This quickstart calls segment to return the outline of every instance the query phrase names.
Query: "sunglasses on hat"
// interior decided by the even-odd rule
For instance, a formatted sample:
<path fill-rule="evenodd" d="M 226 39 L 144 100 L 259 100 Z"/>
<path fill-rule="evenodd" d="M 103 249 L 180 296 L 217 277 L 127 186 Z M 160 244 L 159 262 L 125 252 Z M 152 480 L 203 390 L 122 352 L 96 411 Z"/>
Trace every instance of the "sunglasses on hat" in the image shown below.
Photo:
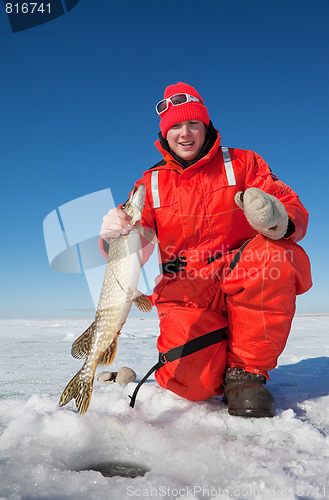
<path fill-rule="evenodd" d="M 194 101 L 201 102 L 199 99 L 191 95 L 184 93 L 179 93 L 167 98 L 160 101 L 158 103 L 156 106 L 156 111 L 158 115 L 160 115 L 165 111 L 168 109 L 169 103 L 170 101 L 173 106 L 177 106 L 188 102 Z"/>

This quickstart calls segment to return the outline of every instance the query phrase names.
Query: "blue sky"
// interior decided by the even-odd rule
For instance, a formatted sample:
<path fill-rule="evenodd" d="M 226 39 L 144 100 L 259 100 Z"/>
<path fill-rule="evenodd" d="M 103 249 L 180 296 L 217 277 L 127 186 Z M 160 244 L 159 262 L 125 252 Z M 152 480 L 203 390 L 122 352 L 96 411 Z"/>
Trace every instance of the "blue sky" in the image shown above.
<path fill-rule="evenodd" d="M 223 145 L 254 150 L 267 161 L 275 174 L 294 189 L 310 212 L 309 232 L 301 243 L 311 258 L 314 285 L 311 291 L 298 298 L 298 313 L 329 312 L 327 295 L 328 265 L 326 249 L 329 245 L 325 203 L 328 197 L 328 174 L 329 2 L 325 0 L 225 0 L 160 1 L 150 0 L 115 2 L 108 0 L 81 0 L 75 8 L 51 22 L 13 34 L 3 6 L 0 10 L 1 124 L 1 217 L 2 225 L 0 318 L 93 316 L 93 305 L 84 274 L 58 274 L 50 268 L 43 238 L 43 220 L 54 209 L 74 199 L 109 187 L 116 203 L 124 201 L 135 180 L 160 158 L 153 144 L 157 137 L 159 123 L 154 107 L 167 85 L 180 81 L 193 85 L 203 97 L 215 127 L 220 130 Z M 77 214 L 77 225 L 83 221 L 83 214 Z"/>

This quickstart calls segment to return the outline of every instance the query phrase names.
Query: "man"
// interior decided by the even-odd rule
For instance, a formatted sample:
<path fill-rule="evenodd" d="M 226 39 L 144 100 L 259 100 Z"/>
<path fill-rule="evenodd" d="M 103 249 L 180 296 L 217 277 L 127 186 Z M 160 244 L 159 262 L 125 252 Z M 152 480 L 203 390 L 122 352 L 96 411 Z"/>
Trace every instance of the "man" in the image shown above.
<path fill-rule="evenodd" d="M 156 381 L 162 386 L 185 398 L 192 400 L 204 400 L 225 392 L 229 414 L 247 417 L 270 417 L 274 415 L 274 399 L 264 385 L 269 378 L 268 371 L 274 368 L 287 340 L 295 310 L 295 295 L 306 292 L 311 286 L 310 264 L 304 250 L 295 243 L 305 236 L 308 219 L 307 212 L 292 189 L 276 178 L 262 158 L 252 151 L 221 147 L 219 134 L 214 128 L 202 99 L 193 87 L 180 82 L 165 89 L 164 98 L 155 106 L 160 118 L 160 134 L 156 146 L 164 159 L 147 171 L 136 184 L 144 183 L 147 191 L 143 213 L 142 224 L 155 231 L 159 240 L 162 274 L 154 290 L 153 297 L 160 319 L 159 353 L 180 352 L 180 357 L 164 364 L 156 372 Z M 109 239 L 129 232 L 131 228 L 128 218 L 120 208 L 111 210 L 104 218 L 101 233 L 104 250 Z"/>

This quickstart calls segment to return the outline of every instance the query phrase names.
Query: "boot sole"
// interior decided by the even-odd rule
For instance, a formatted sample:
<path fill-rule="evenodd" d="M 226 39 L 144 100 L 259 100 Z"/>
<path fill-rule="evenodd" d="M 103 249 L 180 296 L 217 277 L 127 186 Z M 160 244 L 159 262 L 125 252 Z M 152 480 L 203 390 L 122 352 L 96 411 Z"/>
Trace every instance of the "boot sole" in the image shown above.
<path fill-rule="evenodd" d="M 274 409 L 236 409 L 229 408 L 228 413 L 233 416 L 236 416 L 248 418 L 266 418 L 266 417 L 270 418 L 274 417 Z"/>

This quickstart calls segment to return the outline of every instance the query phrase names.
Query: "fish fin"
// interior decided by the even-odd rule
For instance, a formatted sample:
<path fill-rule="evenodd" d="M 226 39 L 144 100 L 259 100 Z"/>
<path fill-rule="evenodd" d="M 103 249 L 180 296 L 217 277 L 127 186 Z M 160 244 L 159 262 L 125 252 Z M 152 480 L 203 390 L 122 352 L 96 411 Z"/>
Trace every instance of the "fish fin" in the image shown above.
<path fill-rule="evenodd" d="M 140 295 L 134 299 L 134 303 L 138 309 L 139 309 L 144 312 L 149 312 L 151 311 L 153 306 L 151 301 L 146 295 L 142 294 Z"/>
<path fill-rule="evenodd" d="M 98 360 L 98 365 L 105 366 L 110 365 L 113 361 L 115 357 L 117 349 L 117 335 L 110 345 L 100 356 Z"/>
<path fill-rule="evenodd" d="M 154 231 L 150 228 L 142 226 L 140 222 L 136 222 L 134 226 L 134 230 L 137 232 L 149 242 L 154 245 L 160 242 L 156 235 Z"/>
<path fill-rule="evenodd" d="M 152 244 L 154 245 L 160 242 L 153 230 L 149 228 L 143 227 L 143 229 L 142 236 L 146 239 Z"/>
<path fill-rule="evenodd" d="M 94 376 L 90 381 L 85 381 L 80 378 L 80 370 L 72 379 L 68 384 L 64 390 L 61 396 L 59 403 L 61 407 L 65 405 L 74 398 L 76 403 L 76 405 L 80 414 L 84 414 L 87 412 L 90 402 L 92 393 Z"/>
<path fill-rule="evenodd" d="M 93 336 L 93 329 L 94 323 L 92 323 L 88 328 L 81 336 L 76 339 L 72 345 L 71 352 L 72 356 L 78 359 L 80 359 L 84 357 L 86 357 L 90 350 Z"/>

